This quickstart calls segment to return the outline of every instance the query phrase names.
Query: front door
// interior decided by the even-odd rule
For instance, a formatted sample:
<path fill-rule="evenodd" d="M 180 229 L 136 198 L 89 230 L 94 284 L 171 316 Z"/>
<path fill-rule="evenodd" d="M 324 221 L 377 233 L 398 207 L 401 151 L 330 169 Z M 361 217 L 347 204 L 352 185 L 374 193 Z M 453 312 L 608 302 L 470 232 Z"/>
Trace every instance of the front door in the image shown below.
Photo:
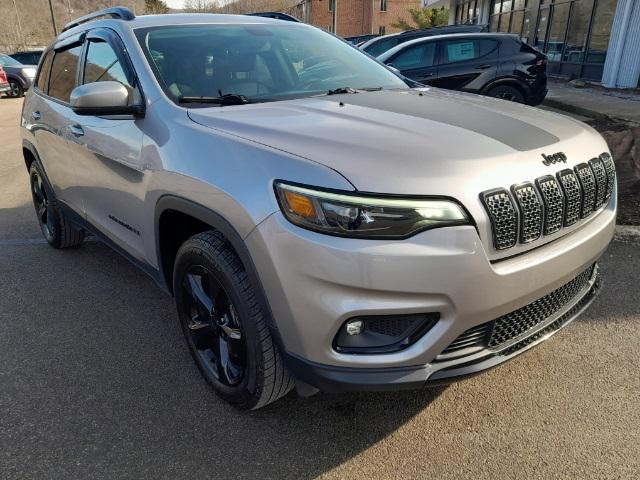
<path fill-rule="evenodd" d="M 74 114 L 67 133 L 71 148 L 78 183 L 82 186 L 86 220 L 111 241 L 138 260 L 145 260 L 143 244 L 144 240 L 141 224 L 142 206 L 146 190 L 145 171 L 141 158 L 143 135 L 139 124 L 145 120 L 129 116 L 88 116 Z M 141 94 L 136 84 L 135 76 L 117 35 L 109 29 L 97 29 L 88 33 L 85 51 L 85 57 L 79 78 L 81 84 L 105 81 L 117 81 L 126 86 L 130 93 L 129 101 L 133 104 L 141 102 Z"/>
<path fill-rule="evenodd" d="M 387 63 L 399 70 L 404 76 L 420 83 L 428 85 L 432 83 L 437 79 L 439 72 L 436 60 L 436 41 L 425 40 L 423 42 L 409 46 L 405 48 L 389 59 Z"/>

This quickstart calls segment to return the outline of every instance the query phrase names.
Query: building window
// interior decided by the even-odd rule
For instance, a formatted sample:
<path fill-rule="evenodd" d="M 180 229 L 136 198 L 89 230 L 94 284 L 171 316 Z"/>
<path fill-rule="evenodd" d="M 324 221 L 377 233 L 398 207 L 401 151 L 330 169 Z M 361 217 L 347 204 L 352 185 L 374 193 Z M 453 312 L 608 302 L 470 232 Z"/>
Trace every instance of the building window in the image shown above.
<path fill-rule="evenodd" d="M 328 5 L 328 9 L 331 13 L 332 12 L 335 10 L 335 1 L 337 0 L 329 0 Z"/>
<path fill-rule="evenodd" d="M 382 12 L 386 12 L 387 10 L 387 0 L 380 0 L 380 11 Z"/>
<path fill-rule="evenodd" d="M 479 4 L 481 0 L 459 0 L 456 7 L 455 24 L 477 24 L 478 22 L 480 5 Z"/>
<path fill-rule="evenodd" d="M 386 31 L 386 26 L 382 25 L 384 26 L 379 26 L 379 35 L 385 35 Z"/>
<path fill-rule="evenodd" d="M 494 0 L 490 11 L 491 13 L 489 23 L 491 32 L 498 32 L 513 33 L 519 35 L 522 40 L 527 40 L 531 25 L 531 15 L 528 0 Z"/>

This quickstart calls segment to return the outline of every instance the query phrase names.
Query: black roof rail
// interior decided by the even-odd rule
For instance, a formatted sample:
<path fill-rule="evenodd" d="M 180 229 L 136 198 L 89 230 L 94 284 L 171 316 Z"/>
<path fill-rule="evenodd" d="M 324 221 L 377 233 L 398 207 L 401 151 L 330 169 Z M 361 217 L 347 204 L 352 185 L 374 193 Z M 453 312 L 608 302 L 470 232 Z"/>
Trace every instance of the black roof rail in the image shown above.
<path fill-rule="evenodd" d="M 62 31 L 64 32 L 72 28 L 87 22 L 104 17 L 107 17 L 124 20 L 131 20 L 135 19 L 135 15 L 128 7 L 111 7 L 80 17 L 66 24 Z"/>

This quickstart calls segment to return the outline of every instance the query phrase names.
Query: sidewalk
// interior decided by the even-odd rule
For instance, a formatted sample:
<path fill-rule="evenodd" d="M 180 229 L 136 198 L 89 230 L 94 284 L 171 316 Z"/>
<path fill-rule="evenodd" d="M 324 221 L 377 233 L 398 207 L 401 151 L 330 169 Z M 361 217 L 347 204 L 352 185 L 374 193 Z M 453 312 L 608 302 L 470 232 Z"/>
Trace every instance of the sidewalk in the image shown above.
<path fill-rule="evenodd" d="M 619 204 L 618 215 L 618 224 L 627 225 L 640 225 L 640 92 L 636 90 L 608 90 L 601 87 L 588 85 L 583 88 L 577 88 L 567 82 L 556 80 L 549 80 L 549 92 L 544 102 L 544 106 L 579 119 L 590 125 L 600 132 L 607 142 L 615 162 L 617 171 Z"/>
<path fill-rule="evenodd" d="M 636 90 L 610 90 L 597 86 L 588 85 L 583 88 L 577 88 L 567 82 L 549 79 L 549 91 L 544 104 L 561 110 L 596 119 L 608 118 L 617 121 L 628 123 L 640 127 L 640 92 Z"/>

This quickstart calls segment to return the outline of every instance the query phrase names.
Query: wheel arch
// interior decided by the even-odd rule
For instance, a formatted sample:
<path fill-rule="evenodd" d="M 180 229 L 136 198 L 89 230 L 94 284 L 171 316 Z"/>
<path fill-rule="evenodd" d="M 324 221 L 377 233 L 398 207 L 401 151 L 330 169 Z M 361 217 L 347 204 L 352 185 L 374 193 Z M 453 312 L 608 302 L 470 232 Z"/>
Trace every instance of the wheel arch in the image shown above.
<path fill-rule="evenodd" d="M 507 78 L 503 78 L 497 79 L 489 83 L 481 90 L 480 94 L 485 95 L 494 88 L 501 86 L 509 86 L 517 89 L 523 94 L 525 101 L 528 101 L 531 96 L 531 92 L 529 88 L 516 78 L 509 77 Z"/>
<path fill-rule="evenodd" d="M 242 237 L 230 222 L 221 214 L 191 200 L 170 194 L 166 194 L 159 198 L 156 204 L 154 221 L 155 225 L 155 237 L 158 267 L 161 279 L 165 282 L 166 289 L 173 295 L 173 272 L 176 255 L 181 244 L 190 237 L 202 231 L 213 229 L 221 233 L 239 257 L 258 298 L 259 303 L 267 314 L 269 326 L 273 337 L 283 353 L 285 352 L 267 297 L 250 252 Z M 176 226 L 183 227 L 176 230 Z"/>

